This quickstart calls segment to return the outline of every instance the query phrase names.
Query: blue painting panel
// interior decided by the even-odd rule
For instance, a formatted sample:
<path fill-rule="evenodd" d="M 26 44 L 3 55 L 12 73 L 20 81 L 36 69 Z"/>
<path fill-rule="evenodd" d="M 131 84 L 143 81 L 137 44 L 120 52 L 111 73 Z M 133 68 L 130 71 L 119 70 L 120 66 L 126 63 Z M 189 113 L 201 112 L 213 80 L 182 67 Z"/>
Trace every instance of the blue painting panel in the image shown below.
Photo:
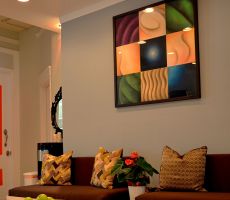
<path fill-rule="evenodd" d="M 141 71 L 145 71 L 155 69 L 162 68 L 167 66 L 166 47 L 166 39 L 165 35 L 160 37 L 148 40 L 146 40 L 146 43 L 140 45 L 141 57 Z"/>
<path fill-rule="evenodd" d="M 184 65 L 180 65 L 168 68 L 168 82 L 169 98 L 186 97 L 194 97 L 198 95 L 197 87 L 198 89 L 197 70 L 198 70 L 196 65 L 194 64 L 186 64 Z"/>

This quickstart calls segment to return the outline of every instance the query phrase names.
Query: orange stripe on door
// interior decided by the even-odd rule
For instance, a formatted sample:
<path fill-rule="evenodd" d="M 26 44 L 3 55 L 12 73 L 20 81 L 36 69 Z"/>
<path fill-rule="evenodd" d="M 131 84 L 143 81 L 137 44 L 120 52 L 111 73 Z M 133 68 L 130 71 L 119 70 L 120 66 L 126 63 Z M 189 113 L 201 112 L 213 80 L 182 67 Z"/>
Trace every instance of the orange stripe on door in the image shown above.
<path fill-rule="evenodd" d="M 2 154 L 2 87 L 0 84 L 0 157 Z"/>
<path fill-rule="evenodd" d="M 0 157 L 2 154 L 2 87 L 0 84 Z"/>

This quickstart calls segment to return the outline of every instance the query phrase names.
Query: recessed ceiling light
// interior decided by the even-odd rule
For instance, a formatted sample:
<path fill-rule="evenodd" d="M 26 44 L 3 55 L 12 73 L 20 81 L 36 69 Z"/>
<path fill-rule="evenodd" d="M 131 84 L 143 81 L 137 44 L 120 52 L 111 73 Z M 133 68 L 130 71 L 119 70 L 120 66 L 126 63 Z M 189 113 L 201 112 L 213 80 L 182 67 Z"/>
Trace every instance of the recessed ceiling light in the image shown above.
<path fill-rule="evenodd" d="M 174 52 L 169 52 L 168 55 L 172 55 L 176 53 Z"/>
<path fill-rule="evenodd" d="M 147 8 L 143 11 L 146 13 L 152 13 L 154 10 L 154 8 Z"/>
<path fill-rule="evenodd" d="M 29 2 L 31 0 L 17 0 L 20 2 Z"/>

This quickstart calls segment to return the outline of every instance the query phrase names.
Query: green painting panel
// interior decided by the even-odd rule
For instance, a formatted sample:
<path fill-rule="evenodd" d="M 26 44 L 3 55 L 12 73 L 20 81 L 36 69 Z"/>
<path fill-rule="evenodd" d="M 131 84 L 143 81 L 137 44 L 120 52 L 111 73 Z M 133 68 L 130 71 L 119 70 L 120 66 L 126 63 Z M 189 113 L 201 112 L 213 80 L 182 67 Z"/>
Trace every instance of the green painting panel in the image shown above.
<path fill-rule="evenodd" d="M 140 73 L 134 73 L 136 74 L 124 75 L 126 76 L 117 77 L 117 83 L 118 99 L 118 103 L 119 105 L 132 104 L 140 103 L 140 98 L 141 100 L 140 93 Z"/>
<path fill-rule="evenodd" d="M 177 0 L 166 4 L 166 24 L 167 34 L 170 33 L 181 31 L 185 28 L 190 27 L 194 27 L 194 11 L 193 0 Z"/>

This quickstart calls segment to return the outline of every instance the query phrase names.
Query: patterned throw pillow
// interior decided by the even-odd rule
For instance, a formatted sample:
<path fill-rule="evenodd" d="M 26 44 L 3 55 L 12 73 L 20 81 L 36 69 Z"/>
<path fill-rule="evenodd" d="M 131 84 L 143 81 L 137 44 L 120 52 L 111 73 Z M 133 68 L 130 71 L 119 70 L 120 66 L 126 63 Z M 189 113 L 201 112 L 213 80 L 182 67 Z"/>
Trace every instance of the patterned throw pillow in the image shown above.
<path fill-rule="evenodd" d="M 205 146 L 190 151 L 182 156 L 178 153 L 167 146 L 163 150 L 161 166 L 160 171 L 160 190 L 173 190 L 204 191 L 203 187 L 204 183 L 205 169 L 206 161 L 207 147 Z"/>
<path fill-rule="evenodd" d="M 123 149 L 119 149 L 115 151 L 109 152 L 107 152 L 103 147 L 99 148 L 99 152 L 96 154 L 95 159 L 93 171 L 90 184 L 99 187 L 111 189 L 113 188 L 113 184 L 114 176 L 111 175 L 111 171 L 114 166 L 118 160 L 122 155 Z"/>
<path fill-rule="evenodd" d="M 44 154 L 42 163 L 42 167 L 41 178 L 39 182 L 39 184 L 44 185 L 51 185 L 55 184 L 60 185 L 71 185 L 70 181 L 71 175 L 71 157 L 73 153 L 73 151 L 70 151 L 58 157 L 48 154 Z"/>

